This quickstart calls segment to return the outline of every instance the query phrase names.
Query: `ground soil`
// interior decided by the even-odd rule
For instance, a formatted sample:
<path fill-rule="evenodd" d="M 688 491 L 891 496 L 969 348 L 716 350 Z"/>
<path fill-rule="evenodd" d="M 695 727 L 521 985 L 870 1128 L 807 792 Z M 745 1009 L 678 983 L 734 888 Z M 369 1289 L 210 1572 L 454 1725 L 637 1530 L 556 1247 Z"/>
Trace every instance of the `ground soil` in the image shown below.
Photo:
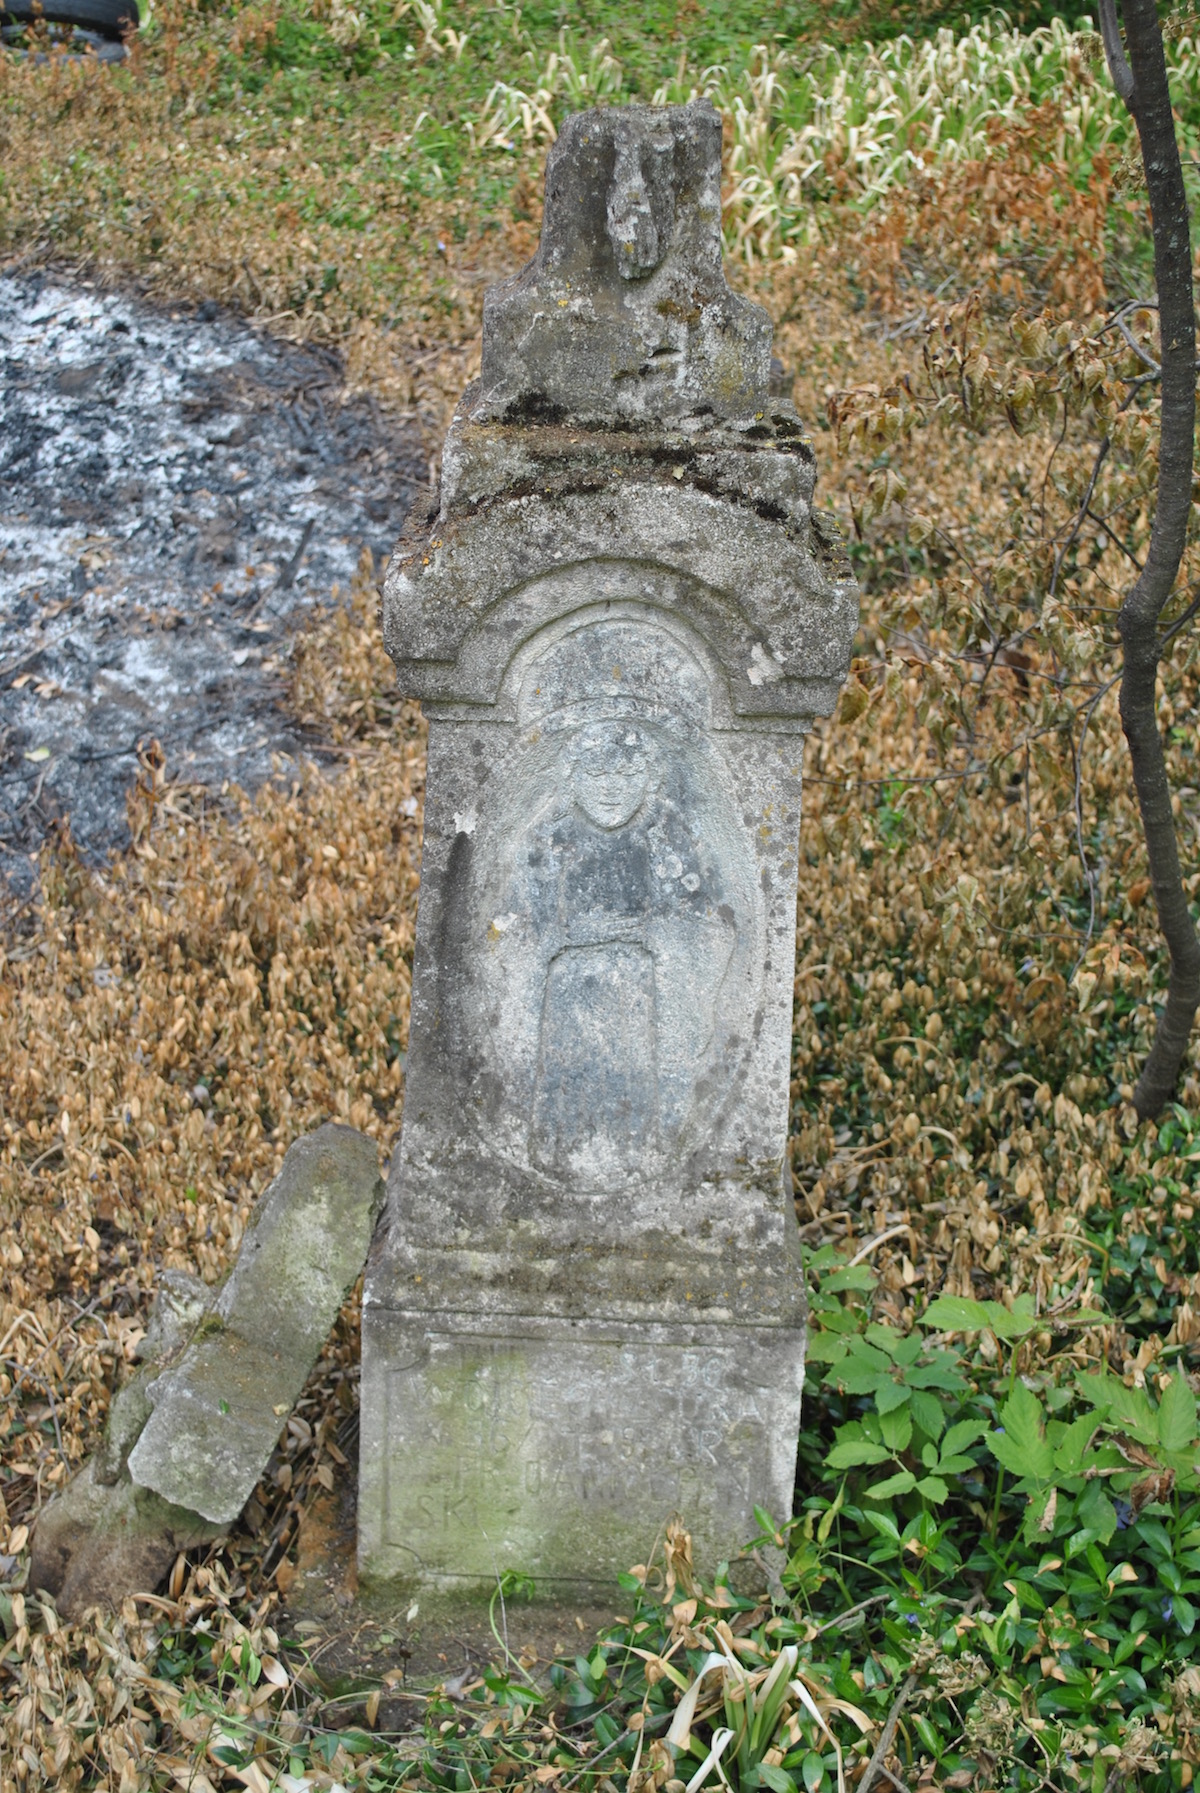
<path fill-rule="evenodd" d="M 312 1691 L 338 1710 L 338 1723 L 355 1722 L 369 1692 L 384 1685 L 376 1725 L 381 1732 L 404 1732 L 418 1719 L 426 1691 L 443 1684 L 456 1696 L 470 1693 L 484 1667 L 502 1662 L 505 1644 L 511 1656 L 535 1681 L 543 1681 L 552 1662 L 591 1647 L 598 1633 L 613 1622 L 617 1607 L 583 1584 L 576 1599 L 498 1600 L 490 1612 L 488 1594 L 452 1602 L 424 1598 L 391 1612 L 361 1594 L 355 1570 L 356 1522 L 355 1475 L 347 1473 L 333 1490 L 314 1501 L 305 1514 L 283 1608 L 275 1622 L 278 1631 L 311 1665 Z"/>

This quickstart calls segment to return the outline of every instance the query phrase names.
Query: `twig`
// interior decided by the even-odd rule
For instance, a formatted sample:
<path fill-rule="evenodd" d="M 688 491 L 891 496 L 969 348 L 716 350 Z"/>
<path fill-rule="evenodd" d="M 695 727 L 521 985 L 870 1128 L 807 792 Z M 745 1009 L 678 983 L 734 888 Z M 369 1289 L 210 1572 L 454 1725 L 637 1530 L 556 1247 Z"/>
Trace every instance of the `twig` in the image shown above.
<path fill-rule="evenodd" d="M 1057 551 L 1047 596 L 1050 600 L 1054 598 L 1063 560 L 1077 539 L 1085 519 L 1090 513 L 1090 506 L 1100 472 L 1111 446 L 1110 437 L 1106 434 L 1099 445 L 1086 492 L 1068 537 Z"/>
<path fill-rule="evenodd" d="M 1161 364 L 1152 357 L 1133 337 L 1122 317 L 1118 315 L 1114 322 L 1127 344 L 1154 376 L 1159 376 L 1161 372 Z"/>
<path fill-rule="evenodd" d="M 1041 486 L 1040 509 L 1040 525 L 1042 536 L 1046 534 L 1046 493 L 1054 461 L 1065 439 L 1070 419 L 1070 407 L 1064 395 L 1064 412 L 1062 428 L 1057 441 L 1054 445 L 1047 461 Z"/>
<path fill-rule="evenodd" d="M 1089 520 L 1099 525 L 1115 546 L 1129 559 L 1140 574 L 1143 569 L 1136 556 L 1111 528 L 1107 520 L 1098 516 L 1089 509 L 1086 514 Z"/>
<path fill-rule="evenodd" d="M 137 743 L 130 746 L 96 752 L 76 751 L 69 756 L 73 762 L 80 764 L 90 764 L 121 757 L 137 756 Z"/>
<path fill-rule="evenodd" d="M 1198 595 L 1162 635 L 1160 639 L 1160 653 L 1187 625 L 1200 611 L 1200 595 Z"/>
<path fill-rule="evenodd" d="M 876 1748 L 858 1785 L 857 1793 L 867 1793 L 878 1775 L 883 1772 L 897 1785 L 894 1778 L 884 1766 L 885 1760 L 891 1749 L 899 1720 L 905 1706 L 919 1683 L 920 1677 L 914 1673 L 910 1673 L 897 1696 L 887 1717 Z"/>
<path fill-rule="evenodd" d="M 44 1163 L 52 1157 L 63 1153 L 64 1147 L 61 1141 L 56 1141 L 29 1164 L 25 1164 L 18 1160 L 24 1170 L 31 1175 Z"/>
<path fill-rule="evenodd" d="M 315 519 L 310 517 L 305 524 L 297 548 L 280 573 L 277 579 L 275 590 L 289 590 L 296 577 L 303 556 L 315 527 Z M 256 605 L 255 610 L 260 606 Z"/>
<path fill-rule="evenodd" d="M 848 1268 L 856 1266 L 868 1257 L 879 1247 L 900 1235 L 907 1234 L 915 1241 L 916 1235 L 913 1228 L 908 1223 L 902 1223 L 891 1228 L 875 1237 L 860 1248 L 849 1261 Z"/>
<path fill-rule="evenodd" d="M 1030 757 L 1030 749 L 1028 741 L 1025 746 L 1024 759 L 1024 776 L 1025 826 L 1026 844 L 1031 840 L 1032 832 Z"/>
<path fill-rule="evenodd" d="M 835 1618 L 826 1622 L 817 1628 L 812 1637 L 819 1636 L 830 1630 L 844 1629 L 849 1622 L 861 1613 L 878 1605 L 886 1603 L 891 1596 L 887 1594 L 879 1594 L 870 1597 L 849 1608 Z"/>
<path fill-rule="evenodd" d="M 38 659 L 46 651 L 49 644 L 43 644 L 0 666 L 0 680 L 6 679 L 10 674 L 19 672 Z"/>
<path fill-rule="evenodd" d="M 638 1734 L 626 1728 L 614 1741 L 588 1760 L 574 1778 L 562 1783 L 562 1793 L 569 1793 L 569 1790 L 577 1786 L 585 1773 L 590 1773 L 600 1761 L 617 1749 L 621 1743 Z M 674 1710 L 648 1717 L 641 1729 L 642 1735 L 668 1727 L 674 1716 Z"/>

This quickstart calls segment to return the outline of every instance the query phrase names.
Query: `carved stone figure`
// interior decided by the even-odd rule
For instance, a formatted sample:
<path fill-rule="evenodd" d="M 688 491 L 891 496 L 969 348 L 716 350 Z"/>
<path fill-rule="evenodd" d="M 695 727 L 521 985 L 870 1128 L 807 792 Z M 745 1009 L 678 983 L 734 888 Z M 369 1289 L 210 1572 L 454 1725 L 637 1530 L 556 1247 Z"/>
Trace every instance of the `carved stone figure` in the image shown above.
<path fill-rule="evenodd" d="M 465 392 L 445 446 L 441 492 L 398 545 L 385 588 L 385 635 L 404 689 L 422 699 L 430 724 L 425 833 L 403 1129 L 365 1290 L 359 1571 L 383 1587 L 493 1585 L 498 1567 L 523 1568 L 550 1590 L 596 1581 L 647 1555 L 672 1510 L 681 1510 L 708 1565 L 736 1550 L 759 1503 L 782 1515 L 791 1501 L 803 1366 L 805 1304 L 786 1153 L 802 743 L 814 715 L 830 711 L 847 666 L 858 598 L 833 527 L 812 513 L 813 452 L 791 408 L 769 397 L 770 321 L 725 285 L 719 254 L 720 117 L 703 104 L 589 112 L 568 120 L 549 159 L 542 244 L 528 269 L 487 296 L 481 380 Z"/>

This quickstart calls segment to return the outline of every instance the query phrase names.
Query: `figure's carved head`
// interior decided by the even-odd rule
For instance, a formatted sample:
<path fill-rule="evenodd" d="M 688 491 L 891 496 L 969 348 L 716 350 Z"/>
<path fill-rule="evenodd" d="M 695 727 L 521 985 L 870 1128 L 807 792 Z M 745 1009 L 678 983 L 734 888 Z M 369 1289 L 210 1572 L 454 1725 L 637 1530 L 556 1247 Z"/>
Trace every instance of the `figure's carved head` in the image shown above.
<path fill-rule="evenodd" d="M 624 721 L 608 721 L 587 725 L 570 742 L 567 752 L 571 768 L 571 789 L 577 805 L 596 826 L 609 831 L 624 827 L 637 814 L 651 784 L 652 745 L 643 731 Z"/>

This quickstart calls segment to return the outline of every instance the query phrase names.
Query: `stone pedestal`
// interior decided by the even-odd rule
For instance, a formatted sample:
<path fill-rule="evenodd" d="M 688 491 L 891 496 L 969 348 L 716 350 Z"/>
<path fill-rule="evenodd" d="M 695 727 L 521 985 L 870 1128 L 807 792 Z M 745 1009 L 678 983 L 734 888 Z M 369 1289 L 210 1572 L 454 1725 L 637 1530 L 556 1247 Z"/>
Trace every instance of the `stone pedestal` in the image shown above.
<path fill-rule="evenodd" d="M 586 113 L 568 121 L 549 161 L 542 247 L 526 272 L 487 297 L 482 380 L 465 393 L 445 447 L 441 493 L 397 547 L 385 589 L 385 635 L 404 690 L 422 699 L 430 724 L 424 845 L 404 1123 L 364 1298 L 360 1569 L 368 1583 L 471 1588 L 509 1567 L 533 1573 L 546 1590 L 602 1582 L 648 1553 L 673 1510 L 683 1514 L 703 1567 L 737 1551 L 758 1505 L 790 1511 L 803 1372 L 805 1297 L 785 1166 L 802 743 L 813 716 L 830 711 L 846 669 L 858 598 L 835 532 L 813 516 L 814 455 L 792 410 L 768 396 L 770 328 L 764 313 L 726 288 L 719 259 L 719 116 L 701 104 Z"/>

